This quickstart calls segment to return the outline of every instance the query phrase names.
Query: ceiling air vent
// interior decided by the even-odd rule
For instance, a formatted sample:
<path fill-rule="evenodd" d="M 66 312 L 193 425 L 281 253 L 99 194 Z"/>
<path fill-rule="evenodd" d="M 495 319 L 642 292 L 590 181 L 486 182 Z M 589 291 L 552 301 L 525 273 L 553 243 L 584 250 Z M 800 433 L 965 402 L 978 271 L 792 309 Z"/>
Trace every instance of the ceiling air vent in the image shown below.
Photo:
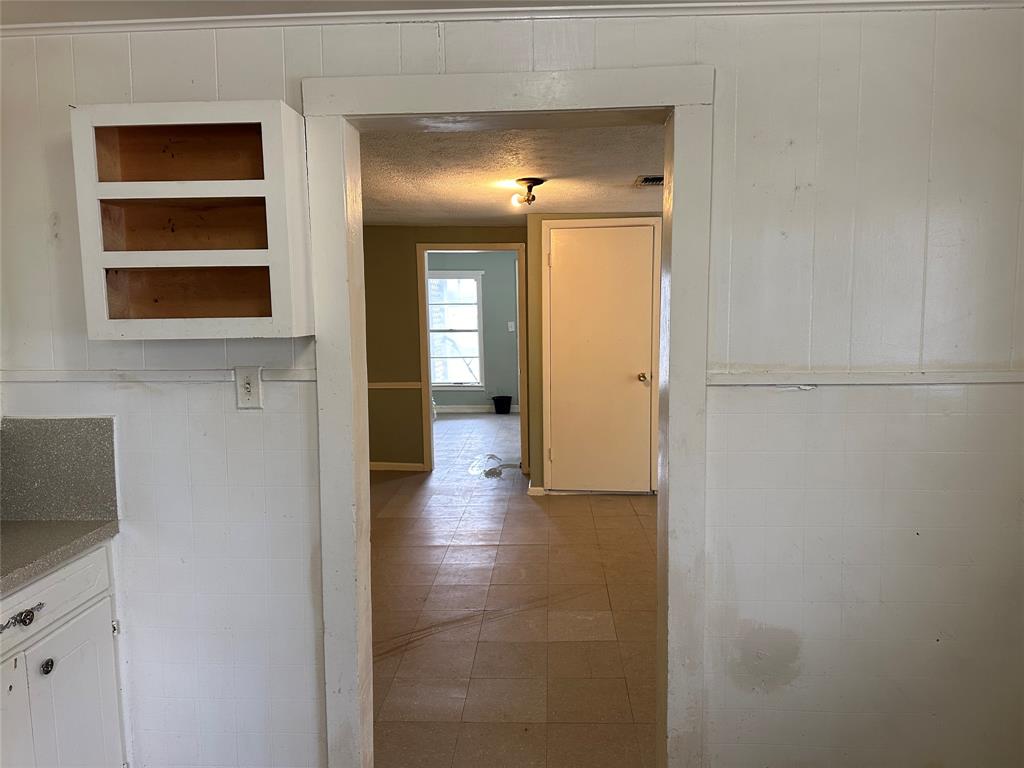
<path fill-rule="evenodd" d="M 637 177 L 632 185 L 636 188 L 658 187 L 664 185 L 664 175 L 642 175 Z"/>

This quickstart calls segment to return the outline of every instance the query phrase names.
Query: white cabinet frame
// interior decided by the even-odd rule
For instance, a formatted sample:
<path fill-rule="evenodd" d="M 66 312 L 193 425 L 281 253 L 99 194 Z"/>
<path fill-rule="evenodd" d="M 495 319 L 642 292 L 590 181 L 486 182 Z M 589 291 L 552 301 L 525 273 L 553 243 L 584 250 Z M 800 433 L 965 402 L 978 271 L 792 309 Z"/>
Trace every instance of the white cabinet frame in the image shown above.
<path fill-rule="evenodd" d="M 475 130 L 506 126 L 511 113 L 660 108 L 666 109 L 666 182 L 663 221 L 661 340 L 659 355 L 659 596 L 658 665 L 662 672 L 658 695 L 659 765 L 699 767 L 703 748 L 705 484 L 705 412 L 710 240 L 713 67 L 691 66 L 584 71 L 314 78 L 303 81 L 310 182 L 312 250 L 316 303 L 325 682 L 328 762 L 332 768 L 372 767 L 372 662 L 369 577 L 370 568 L 367 397 L 359 129 L 387 116 L 392 124 L 414 114 L 422 121 L 451 114 L 475 113 Z"/>
<path fill-rule="evenodd" d="M 305 164 L 305 137 L 302 117 L 278 100 L 85 105 L 71 110 L 72 135 L 88 335 L 92 339 L 150 339 L 290 337 L 314 333 L 309 264 L 308 201 Z M 261 126 L 264 179 L 253 180 L 99 182 L 94 128 L 105 126 L 212 124 L 219 123 L 257 123 Z M 198 198 L 231 198 L 262 197 L 266 200 L 267 248 L 254 250 L 104 251 L 100 203 L 101 199 Z M 269 266 L 272 316 L 229 318 L 109 319 L 105 273 L 107 267 L 187 267 L 192 266 Z"/>

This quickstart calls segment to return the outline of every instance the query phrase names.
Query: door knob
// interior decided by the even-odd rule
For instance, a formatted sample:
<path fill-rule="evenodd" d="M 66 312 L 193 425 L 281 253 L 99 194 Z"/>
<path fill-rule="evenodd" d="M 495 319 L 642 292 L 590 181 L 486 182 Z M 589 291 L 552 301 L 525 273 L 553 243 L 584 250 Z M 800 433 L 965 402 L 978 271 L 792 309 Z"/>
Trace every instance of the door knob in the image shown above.
<path fill-rule="evenodd" d="M 648 379 L 648 374 L 645 372 L 640 372 L 637 376 L 638 380 L 641 382 L 646 382 Z"/>

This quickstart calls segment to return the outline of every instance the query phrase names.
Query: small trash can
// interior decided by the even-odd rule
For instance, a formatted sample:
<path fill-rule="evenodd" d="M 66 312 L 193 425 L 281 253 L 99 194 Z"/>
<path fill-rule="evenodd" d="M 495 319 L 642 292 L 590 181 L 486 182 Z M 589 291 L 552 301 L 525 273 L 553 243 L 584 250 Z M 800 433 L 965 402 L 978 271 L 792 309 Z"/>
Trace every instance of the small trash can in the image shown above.
<path fill-rule="evenodd" d="M 495 414 L 508 414 L 511 412 L 512 396 L 500 395 L 492 397 L 494 404 Z"/>

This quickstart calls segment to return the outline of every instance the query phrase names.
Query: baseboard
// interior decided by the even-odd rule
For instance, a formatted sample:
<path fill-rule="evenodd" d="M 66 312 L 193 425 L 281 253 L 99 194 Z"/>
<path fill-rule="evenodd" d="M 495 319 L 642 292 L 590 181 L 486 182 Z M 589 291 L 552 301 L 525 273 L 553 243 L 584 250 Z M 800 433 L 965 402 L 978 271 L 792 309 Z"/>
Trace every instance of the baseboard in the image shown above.
<path fill-rule="evenodd" d="M 531 482 L 527 489 L 527 496 L 543 496 L 547 494 L 546 489 L 540 486 L 536 486 Z"/>
<path fill-rule="evenodd" d="M 494 413 L 494 408 L 490 405 L 435 405 L 434 409 L 437 413 L 442 414 Z M 520 409 L 518 405 L 513 405 L 510 410 L 514 413 L 519 413 Z"/>
<path fill-rule="evenodd" d="M 426 466 L 421 463 L 387 462 L 380 462 L 370 461 L 369 465 L 370 471 L 417 471 L 422 472 L 427 470 Z"/>

